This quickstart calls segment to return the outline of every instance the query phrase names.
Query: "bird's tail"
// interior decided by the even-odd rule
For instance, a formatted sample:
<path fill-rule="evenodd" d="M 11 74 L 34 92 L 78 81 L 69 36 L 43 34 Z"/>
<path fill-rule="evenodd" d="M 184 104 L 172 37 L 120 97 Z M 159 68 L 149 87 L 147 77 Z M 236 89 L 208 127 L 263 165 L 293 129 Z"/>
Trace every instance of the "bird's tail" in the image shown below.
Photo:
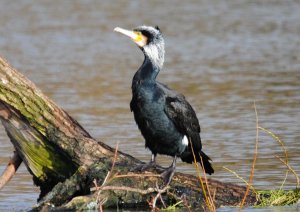
<path fill-rule="evenodd" d="M 196 161 L 200 163 L 202 167 L 201 159 L 202 157 L 203 167 L 206 173 L 211 175 L 212 174 L 214 173 L 214 170 L 210 162 L 209 161 L 211 160 L 204 152 L 200 150 L 197 154 L 195 151 L 195 155 Z M 186 151 L 182 153 L 181 157 L 182 161 L 189 163 L 195 162 L 194 161 L 194 157 L 191 151 Z"/>

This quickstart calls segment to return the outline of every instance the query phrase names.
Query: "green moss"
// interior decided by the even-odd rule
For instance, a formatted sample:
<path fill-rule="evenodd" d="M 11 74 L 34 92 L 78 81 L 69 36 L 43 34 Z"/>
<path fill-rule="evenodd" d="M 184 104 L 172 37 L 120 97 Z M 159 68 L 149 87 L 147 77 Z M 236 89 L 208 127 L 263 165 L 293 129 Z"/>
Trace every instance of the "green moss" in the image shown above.
<path fill-rule="evenodd" d="M 300 198 L 300 189 L 295 189 L 293 190 L 286 191 L 284 190 L 270 190 L 258 191 L 258 195 L 260 202 L 256 207 L 260 207 L 279 206 L 290 205 L 294 204 L 298 202 Z"/>
<path fill-rule="evenodd" d="M 50 109 L 39 96 L 35 95 L 34 101 L 31 97 L 31 91 L 24 93 L 24 87 L 19 85 L 9 89 L 6 85 L 0 83 L 0 100 L 6 102 L 20 112 L 25 117 L 17 117 L 14 113 L 10 120 L 5 120 L 8 133 L 18 151 L 22 158 L 28 166 L 29 169 L 38 180 L 44 181 L 51 176 L 56 176 L 60 179 L 64 179 L 74 173 L 76 169 L 76 165 L 55 146 L 45 138 L 45 129 L 48 124 L 43 115 L 49 112 Z"/>
<path fill-rule="evenodd" d="M 74 173 L 77 168 L 75 164 L 56 147 L 38 132 L 33 128 L 18 120 L 11 118 L 5 125 L 9 135 L 13 142 L 19 153 L 34 176 L 40 181 L 44 182 L 49 178 L 55 176 L 59 180 L 64 179 L 70 176 Z"/>
<path fill-rule="evenodd" d="M 179 201 L 175 203 L 176 204 L 171 205 L 164 209 L 160 209 L 161 211 L 165 211 L 176 210 L 180 208 L 183 208 L 188 207 L 184 205 L 182 200 Z"/>
<path fill-rule="evenodd" d="M 43 135 L 45 135 L 45 129 L 47 124 L 48 124 L 46 119 L 51 119 L 50 111 L 52 111 L 42 98 L 35 94 L 33 94 L 25 87 L 23 85 L 15 84 L 14 85 L 10 84 L 8 86 L 0 83 L 0 100 L 12 106 L 22 114 L 27 119 L 30 124 L 34 127 Z"/>
<path fill-rule="evenodd" d="M 80 208 L 82 210 L 88 209 L 86 210 L 95 210 L 97 208 L 97 204 L 96 199 L 93 195 L 88 195 L 90 196 L 81 196 L 75 197 L 69 202 L 65 205 L 65 208 L 71 210 L 79 210 L 80 212 Z"/>

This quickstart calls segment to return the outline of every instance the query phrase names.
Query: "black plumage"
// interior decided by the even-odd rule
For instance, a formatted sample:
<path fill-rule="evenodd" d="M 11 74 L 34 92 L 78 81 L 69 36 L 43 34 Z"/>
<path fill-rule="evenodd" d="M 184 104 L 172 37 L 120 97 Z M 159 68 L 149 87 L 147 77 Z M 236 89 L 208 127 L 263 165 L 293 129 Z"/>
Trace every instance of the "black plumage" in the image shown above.
<path fill-rule="evenodd" d="M 209 161 L 210 159 L 202 150 L 200 134 L 200 126 L 195 112 L 184 96 L 169 88 L 165 85 L 156 81 L 157 75 L 162 68 L 164 60 L 164 39 L 158 27 L 141 26 L 131 31 L 120 28 L 114 30 L 129 36 L 140 48 L 143 52 L 145 56 L 144 62 L 135 74 L 132 81 L 132 99 L 130 105 L 132 111 L 136 122 L 145 140 L 145 146 L 151 150 L 152 154 L 150 163 L 141 165 L 136 169 L 143 170 L 155 166 L 155 158 L 157 154 L 162 154 L 174 157 L 172 165 L 162 173 L 166 183 L 169 183 L 173 175 L 176 165 L 176 158 L 179 157 L 185 162 L 190 163 L 194 162 L 192 150 L 194 151 L 197 162 L 201 162 L 201 157 L 206 173 L 210 174 L 215 173 Z"/>

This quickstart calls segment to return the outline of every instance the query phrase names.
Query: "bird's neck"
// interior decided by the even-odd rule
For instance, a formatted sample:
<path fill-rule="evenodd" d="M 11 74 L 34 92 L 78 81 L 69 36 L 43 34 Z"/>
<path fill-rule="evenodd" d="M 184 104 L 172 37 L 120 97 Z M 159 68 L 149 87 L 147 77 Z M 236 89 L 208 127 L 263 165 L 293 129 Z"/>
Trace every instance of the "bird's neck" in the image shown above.
<path fill-rule="evenodd" d="M 156 80 L 156 78 L 160 70 L 160 68 L 153 63 L 146 55 L 144 61 L 142 65 L 135 74 L 133 79 L 133 83 L 137 81 L 155 82 Z"/>
<path fill-rule="evenodd" d="M 164 47 L 164 43 L 162 42 L 158 45 L 148 45 L 142 48 L 145 57 L 142 65 L 136 73 L 133 79 L 133 84 L 138 81 L 139 82 L 143 81 L 150 82 L 155 82 L 157 76 L 159 72 L 162 68 L 164 61 L 164 52 L 165 54 Z"/>

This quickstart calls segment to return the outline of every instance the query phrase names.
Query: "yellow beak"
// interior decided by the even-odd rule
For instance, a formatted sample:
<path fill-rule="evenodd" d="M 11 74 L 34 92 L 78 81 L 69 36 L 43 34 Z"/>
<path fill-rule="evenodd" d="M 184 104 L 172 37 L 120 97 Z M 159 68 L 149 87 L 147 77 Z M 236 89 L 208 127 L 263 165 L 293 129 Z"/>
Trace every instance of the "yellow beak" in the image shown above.
<path fill-rule="evenodd" d="M 113 30 L 115 31 L 125 35 L 131 38 L 138 46 L 142 47 L 146 45 L 147 43 L 147 37 L 142 34 L 142 33 L 138 31 L 134 31 L 128 30 L 118 27 L 117 27 Z"/>

